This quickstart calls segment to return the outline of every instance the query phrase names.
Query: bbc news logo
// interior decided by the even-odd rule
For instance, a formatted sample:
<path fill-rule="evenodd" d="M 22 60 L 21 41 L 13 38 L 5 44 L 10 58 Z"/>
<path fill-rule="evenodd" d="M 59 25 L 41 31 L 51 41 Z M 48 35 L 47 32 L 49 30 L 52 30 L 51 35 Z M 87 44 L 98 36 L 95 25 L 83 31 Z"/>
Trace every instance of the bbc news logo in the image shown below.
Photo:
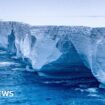
<path fill-rule="evenodd" d="M 3 97 L 13 97 L 14 95 L 14 91 L 0 91 L 0 96 Z"/>

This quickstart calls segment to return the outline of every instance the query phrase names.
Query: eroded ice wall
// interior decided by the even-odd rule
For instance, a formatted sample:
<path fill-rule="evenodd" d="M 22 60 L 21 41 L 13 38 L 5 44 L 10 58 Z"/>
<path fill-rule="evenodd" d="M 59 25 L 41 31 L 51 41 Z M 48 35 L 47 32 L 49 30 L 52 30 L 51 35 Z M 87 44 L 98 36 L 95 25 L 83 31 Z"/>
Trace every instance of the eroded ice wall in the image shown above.
<path fill-rule="evenodd" d="M 92 51 L 92 56 L 93 54 L 92 59 L 92 68 L 91 69 L 93 74 L 101 83 L 105 84 L 105 28 L 93 28 L 92 32 L 91 33 L 91 37 Z"/>
<path fill-rule="evenodd" d="M 13 40 L 14 39 L 15 39 L 15 46 L 17 50 L 16 51 L 17 56 L 20 56 L 22 53 L 22 49 L 21 51 L 22 44 L 21 43 L 24 39 L 27 34 L 30 34 L 31 37 L 30 30 L 30 26 L 29 25 L 17 22 L 0 22 L 0 47 L 3 47 L 7 49 L 9 44 L 9 40 L 11 40 L 11 44 Z M 11 37 L 12 31 L 15 33 L 13 33 L 15 38 L 12 37 L 14 36 Z M 11 39 L 9 37 L 10 35 Z M 10 45 L 12 46 L 14 45 Z"/>
<path fill-rule="evenodd" d="M 7 39 L 8 36 L 11 32 L 11 24 L 8 22 L 0 22 L 0 47 L 2 47 L 6 48 L 8 43 L 8 37 Z"/>

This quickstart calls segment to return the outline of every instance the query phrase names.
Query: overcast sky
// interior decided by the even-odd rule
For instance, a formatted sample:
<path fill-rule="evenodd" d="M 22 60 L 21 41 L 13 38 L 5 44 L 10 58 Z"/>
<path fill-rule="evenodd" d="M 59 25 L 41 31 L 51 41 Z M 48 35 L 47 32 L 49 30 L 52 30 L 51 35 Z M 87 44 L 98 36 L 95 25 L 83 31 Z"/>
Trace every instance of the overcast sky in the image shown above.
<path fill-rule="evenodd" d="M 0 18 L 1 20 L 12 21 L 18 21 L 28 23 L 32 25 L 76 25 L 93 26 L 105 26 L 105 0 L 0 0 Z"/>

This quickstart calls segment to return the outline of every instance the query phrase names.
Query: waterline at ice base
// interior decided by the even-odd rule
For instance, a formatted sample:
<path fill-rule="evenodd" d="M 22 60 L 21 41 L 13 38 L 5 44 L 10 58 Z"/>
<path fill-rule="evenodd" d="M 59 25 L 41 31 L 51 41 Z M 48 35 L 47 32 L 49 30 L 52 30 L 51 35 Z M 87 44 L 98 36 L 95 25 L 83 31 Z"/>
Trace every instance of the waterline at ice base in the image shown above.
<path fill-rule="evenodd" d="M 0 52 L 1 54 L 4 52 L 8 52 L 8 55 L 12 57 L 11 58 L 20 62 L 24 65 L 26 69 L 24 69 L 25 71 L 32 72 L 37 72 L 39 76 L 50 79 L 59 80 L 71 80 L 70 85 L 74 86 L 75 85 L 87 84 L 90 85 L 98 85 L 102 87 L 104 87 L 105 83 L 105 28 L 96 28 L 98 27 L 93 28 L 84 26 L 31 26 L 27 24 L 16 22 L 0 22 L 0 50 L 3 52 Z M 0 65 L 12 65 L 12 62 L 1 62 Z"/>

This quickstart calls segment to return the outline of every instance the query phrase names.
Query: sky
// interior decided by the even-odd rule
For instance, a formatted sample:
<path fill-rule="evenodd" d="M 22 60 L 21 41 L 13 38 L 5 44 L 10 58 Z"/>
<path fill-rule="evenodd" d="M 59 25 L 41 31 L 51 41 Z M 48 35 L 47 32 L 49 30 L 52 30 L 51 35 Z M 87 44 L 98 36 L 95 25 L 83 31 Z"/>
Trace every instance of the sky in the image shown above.
<path fill-rule="evenodd" d="M 105 27 L 105 0 L 0 0 L 0 20 L 7 21 L 17 21 L 27 23 L 31 25 L 79 25 L 97 27 Z"/>

